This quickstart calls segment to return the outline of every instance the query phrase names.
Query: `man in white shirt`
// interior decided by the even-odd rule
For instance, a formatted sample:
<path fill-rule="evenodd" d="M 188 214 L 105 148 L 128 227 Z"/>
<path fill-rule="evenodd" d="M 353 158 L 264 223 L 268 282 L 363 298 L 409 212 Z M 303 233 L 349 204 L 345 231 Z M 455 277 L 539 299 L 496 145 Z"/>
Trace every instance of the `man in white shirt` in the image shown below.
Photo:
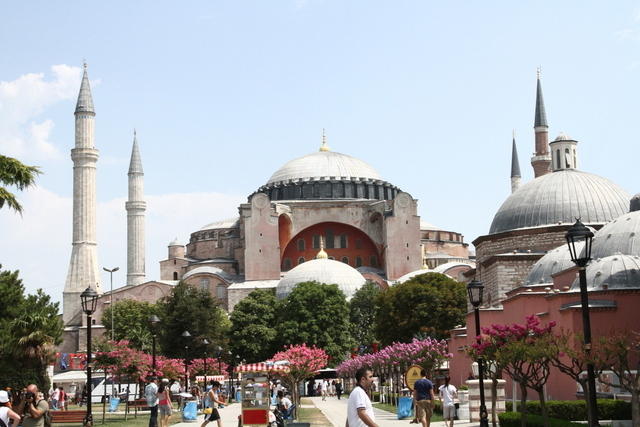
<path fill-rule="evenodd" d="M 149 427 L 157 427 L 158 405 L 159 400 L 157 393 L 158 392 L 157 377 L 151 376 L 149 384 L 145 388 L 144 392 L 144 396 L 150 409 Z"/>
<path fill-rule="evenodd" d="M 450 421 L 450 427 L 453 427 L 454 420 L 456 411 L 454 399 L 457 398 L 457 391 L 456 387 L 450 384 L 450 378 L 446 376 L 445 380 L 445 384 L 439 387 L 439 397 L 442 402 L 443 412 L 443 417 L 445 421 L 445 426 L 449 426 L 447 422 L 449 419 Z"/>
<path fill-rule="evenodd" d="M 348 401 L 348 415 L 346 427 L 377 427 L 372 405 L 367 392 L 373 383 L 373 374 L 371 370 L 366 368 L 360 368 L 355 375 L 357 385 L 350 394 Z"/>

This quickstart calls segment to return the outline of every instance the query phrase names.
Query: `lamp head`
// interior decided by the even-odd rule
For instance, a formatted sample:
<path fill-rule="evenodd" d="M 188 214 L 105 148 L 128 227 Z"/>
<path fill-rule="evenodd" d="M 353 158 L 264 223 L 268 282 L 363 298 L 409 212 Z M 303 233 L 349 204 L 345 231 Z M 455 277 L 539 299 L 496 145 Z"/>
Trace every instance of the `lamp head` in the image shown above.
<path fill-rule="evenodd" d="M 186 330 L 180 335 L 184 338 L 190 338 L 191 336 L 191 334 L 187 331 Z"/>
<path fill-rule="evenodd" d="M 470 303 L 472 304 L 474 308 L 478 308 L 482 303 L 484 286 L 482 282 L 474 279 L 467 286 L 468 295 Z"/>
<path fill-rule="evenodd" d="M 158 316 L 154 314 L 149 317 L 149 321 L 152 327 L 155 327 L 160 321 L 159 317 Z"/>
<path fill-rule="evenodd" d="M 96 291 L 90 287 L 87 287 L 80 296 L 82 309 L 84 313 L 90 316 L 95 312 L 97 304 L 98 295 Z"/>
<path fill-rule="evenodd" d="M 568 230 L 565 236 L 566 238 L 570 253 L 571 259 L 578 267 L 585 267 L 591 259 L 591 249 L 594 233 L 578 219 L 577 219 L 575 224 Z M 580 246 L 583 242 L 585 247 L 581 250 Z"/>

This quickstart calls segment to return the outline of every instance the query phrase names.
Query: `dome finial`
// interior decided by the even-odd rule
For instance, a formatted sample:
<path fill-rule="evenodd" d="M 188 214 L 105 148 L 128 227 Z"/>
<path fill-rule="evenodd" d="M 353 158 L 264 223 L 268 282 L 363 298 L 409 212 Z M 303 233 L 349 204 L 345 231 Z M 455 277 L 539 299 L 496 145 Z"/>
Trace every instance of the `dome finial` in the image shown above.
<path fill-rule="evenodd" d="M 328 259 L 328 255 L 324 250 L 324 240 L 323 236 L 320 236 L 320 250 L 316 256 L 316 259 Z"/>
<path fill-rule="evenodd" d="M 323 152 L 327 152 L 331 150 L 327 144 L 327 141 L 325 129 L 324 127 L 322 130 L 322 144 L 319 151 Z"/>

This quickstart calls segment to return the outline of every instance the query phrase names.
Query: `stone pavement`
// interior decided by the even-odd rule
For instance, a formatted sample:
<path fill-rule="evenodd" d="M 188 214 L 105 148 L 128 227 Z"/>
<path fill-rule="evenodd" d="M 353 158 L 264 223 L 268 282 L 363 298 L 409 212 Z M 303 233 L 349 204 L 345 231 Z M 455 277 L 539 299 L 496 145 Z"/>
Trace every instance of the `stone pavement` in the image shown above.
<path fill-rule="evenodd" d="M 336 427 L 344 427 L 347 415 L 347 404 L 348 397 L 340 400 L 334 397 L 330 397 L 323 401 L 321 397 L 314 397 L 310 398 L 318 409 L 320 409 L 327 419 Z M 381 427 L 420 427 L 420 424 L 410 424 L 410 419 L 398 420 L 395 414 L 375 408 L 374 412 L 377 424 Z M 461 421 L 455 421 L 454 427 L 474 427 L 479 426 L 479 423 L 472 423 Z M 445 427 L 445 423 L 442 421 L 431 423 L 431 427 Z"/>
<path fill-rule="evenodd" d="M 241 405 L 238 403 L 234 403 L 218 410 L 221 416 L 222 422 L 223 427 L 237 427 L 238 423 L 238 417 L 241 411 Z M 197 421 L 185 422 L 181 422 L 176 424 L 172 424 L 171 427 L 199 427 L 202 423 L 204 419 L 204 415 L 200 414 L 197 419 Z M 217 422 L 211 422 L 206 426 L 211 427 L 217 427 Z"/>

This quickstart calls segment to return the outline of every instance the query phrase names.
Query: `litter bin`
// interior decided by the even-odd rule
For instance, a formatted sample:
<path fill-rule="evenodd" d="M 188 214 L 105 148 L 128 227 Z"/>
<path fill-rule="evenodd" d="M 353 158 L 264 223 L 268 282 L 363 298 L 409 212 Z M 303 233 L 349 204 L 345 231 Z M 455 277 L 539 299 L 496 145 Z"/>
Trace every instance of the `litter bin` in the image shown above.
<path fill-rule="evenodd" d="M 118 397 L 111 397 L 109 400 L 109 408 L 108 412 L 116 412 L 119 404 L 120 402 L 120 398 Z"/>
<path fill-rule="evenodd" d="M 399 419 L 409 418 L 413 416 L 413 399 L 410 397 L 400 397 L 398 402 L 397 417 Z"/>
<path fill-rule="evenodd" d="M 185 402 L 182 413 L 182 417 L 183 421 L 188 422 L 192 422 L 197 421 L 197 401 L 185 401 Z"/>

